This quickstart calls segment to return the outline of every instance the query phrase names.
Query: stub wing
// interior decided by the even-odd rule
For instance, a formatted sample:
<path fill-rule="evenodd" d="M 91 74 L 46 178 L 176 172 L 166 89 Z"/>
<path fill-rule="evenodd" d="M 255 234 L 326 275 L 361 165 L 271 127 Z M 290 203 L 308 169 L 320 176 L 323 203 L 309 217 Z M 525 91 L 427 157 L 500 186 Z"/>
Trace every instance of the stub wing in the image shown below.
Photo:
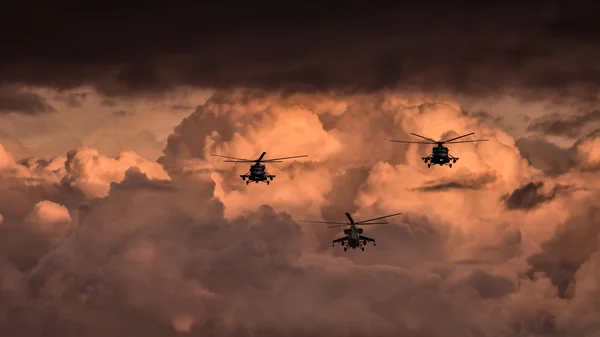
<path fill-rule="evenodd" d="M 347 241 L 348 239 L 348 237 L 346 236 L 344 237 L 343 237 L 336 239 L 332 241 L 332 244 L 338 243 L 343 241 Z"/>
<path fill-rule="evenodd" d="M 364 241 L 375 242 L 375 240 L 366 236 L 360 235 L 359 238 L 359 240 Z"/>

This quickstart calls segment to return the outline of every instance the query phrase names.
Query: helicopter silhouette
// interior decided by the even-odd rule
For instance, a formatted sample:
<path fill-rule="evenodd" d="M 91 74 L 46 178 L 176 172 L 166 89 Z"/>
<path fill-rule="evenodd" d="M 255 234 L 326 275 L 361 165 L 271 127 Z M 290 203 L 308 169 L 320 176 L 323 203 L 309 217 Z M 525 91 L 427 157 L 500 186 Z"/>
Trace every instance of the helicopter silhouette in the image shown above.
<path fill-rule="evenodd" d="M 457 137 L 453 138 L 443 141 L 436 141 L 432 139 L 413 133 L 410 134 L 428 140 L 428 142 L 420 141 L 412 141 L 390 140 L 392 142 L 404 143 L 425 144 L 437 144 L 437 146 L 432 148 L 432 154 L 426 157 L 422 158 L 429 167 L 436 164 L 441 166 L 448 165 L 451 169 L 452 163 L 456 163 L 456 161 L 460 158 L 452 156 L 449 152 L 449 149 L 442 144 L 450 144 L 465 143 L 485 141 L 490 141 L 487 139 L 456 141 L 461 138 L 469 136 L 474 134 L 474 132 Z"/>
<path fill-rule="evenodd" d="M 275 158 L 264 160 L 263 159 L 267 152 L 263 152 L 259 158 L 255 160 L 245 159 L 226 156 L 211 154 L 211 156 L 221 157 L 231 159 L 229 160 L 224 160 L 224 162 L 245 163 L 255 163 L 250 166 L 249 172 L 240 176 L 244 181 L 245 179 L 247 185 L 252 181 L 258 183 L 262 181 L 267 183 L 268 186 L 270 183 L 276 176 L 271 174 L 266 171 L 265 165 L 260 163 L 267 163 L 282 162 L 283 159 L 289 159 L 294 158 L 307 157 L 308 155 Z"/>
<path fill-rule="evenodd" d="M 344 213 L 350 222 L 349 223 L 339 222 L 316 221 L 300 220 L 303 222 L 327 224 L 333 224 L 333 226 L 327 226 L 327 228 L 333 228 L 345 226 L 351 226 L 343 231 L 345 236 L 332 241 L 332 247 L 335 247 L 336 242 L 340 244 L 346 252 L 348 248 L 354 249 L 359 248 L 364 252 L 364 247 L 368 242 L 372 242 L 374 247 L 376 244 L 375 239 L 362 235 L 363 229 L 356 226 L 363 226 L 379 224 L 388 224 L 388 222 L 372 222 L 370 221 L 378 220 L 402 214 L 403 213 L 398 213 L 356 222 L 353 219 L 349 213 Z"/>

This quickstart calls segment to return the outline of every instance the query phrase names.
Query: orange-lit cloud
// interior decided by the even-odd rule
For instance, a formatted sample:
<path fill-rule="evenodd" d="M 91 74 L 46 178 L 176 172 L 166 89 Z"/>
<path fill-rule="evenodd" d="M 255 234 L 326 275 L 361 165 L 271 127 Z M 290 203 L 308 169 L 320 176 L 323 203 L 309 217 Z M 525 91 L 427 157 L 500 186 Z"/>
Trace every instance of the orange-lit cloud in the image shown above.
<path fill-rule="evenodd" d="M 585 336 L 593 333 L 599 310 L 591 299 L 598 292 L 598 179 L 594 176 L 598 159 L 594 150 L 595 134 L 584 137 L 569 150 L 569 166 L 560 174 L 548 175 L 525 160 L 512 135 L 479 117 L 464 112 L 460 103 L 447 99 L 408 96 L 391 92 L 368 95 L 284 95 L 251 91 L 220 92 L 199 107 L 176 128 L 166 144 L 164 156 L 156 163 L 128 150 L 113 159 L 90 147 L 81 147 L 49 160 L 17 161 L 10 153 L 0 151 L 2 182 L 0 261 L 0 334 L 81 336 L 114 335 L 128 331 L 155 337 L 186 335 L 242 336 L 375 335 L 382 336 L 549 335 Z M 302 219 L 344 221 L 344 212 L 351 212 L 356 220 L 404 211 L 388 225 L 365 227 L 366 234 L 379 242 L 363 252 L 332 249 L 329 241 L 341 232 L 296 221 Z M 410 131 L 436 139 L 472 132 L 490 142 L 449 145 L 452 154 L 461 159 L 452 167 L 427 167 L 420 158 L 431 151 L 431 145 L 394 144 L 389 139 L 410 139 Z M 247 166 L 222 163 L 210 153 L 253 159 L 265 151 L 268 157 L 308 154 L 305 158 L 267 165 L 268 170 L 277 176 L 272 184 L 245 184 L 237 175 L 247 172 Z M 347 325 L 349 312 L 361 324 Z"/>

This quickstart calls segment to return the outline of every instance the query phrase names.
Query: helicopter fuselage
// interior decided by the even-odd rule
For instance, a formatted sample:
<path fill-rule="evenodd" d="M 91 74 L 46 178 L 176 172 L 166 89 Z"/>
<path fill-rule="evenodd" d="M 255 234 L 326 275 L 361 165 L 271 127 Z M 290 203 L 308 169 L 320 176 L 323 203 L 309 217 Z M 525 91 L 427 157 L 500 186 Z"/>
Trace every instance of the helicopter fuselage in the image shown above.
<path fill-rule="evenodd" d="M 448 148 L 441 145 L 432 148 L 432 153 L 429 157 L 422 158 L 426 164 L 427 162 L 429 167 L 432 165 L 438 165 L 442 166 L 447 165 L 452 166 L 451 162 L 454 163 L 458 160 L 458 158 L 452 157 L 449 153 Z"/>
<path fill-rule="evenodd" d="M 249 177 L 248 175 L 249 180 L 258 181 L 262 181 L 267 179 L 265 172 L 266 172 L 265 167 L 265 165 L 259 164 L 255 164 L 250 166 L 249 173 Z"/>
<path fill-rule="evenodd" d="M 250 182 L 254 182 L 258 183 L 263 181 L 269 184 L 269 182 L 273 180 L 275 176 L 270 174 L 266 170 L 265 165 L 257 163 L 250 166 L 249 172 L 244 175 L 240 175 L 241 179 L 246 181 L 247 185 Z"/>
<path fill-rule="evenodd" d="M 361 233 L 362 235 L 363 229 L 359 228 L 354 225 L 353 224 L 350 228 L 346 229 L 344 229 L 344 234 L 347 236 L 342 240 L 341 244 L 346 247 L 354 249 L 363 247 L 363 245 L 360 241 Z"/>

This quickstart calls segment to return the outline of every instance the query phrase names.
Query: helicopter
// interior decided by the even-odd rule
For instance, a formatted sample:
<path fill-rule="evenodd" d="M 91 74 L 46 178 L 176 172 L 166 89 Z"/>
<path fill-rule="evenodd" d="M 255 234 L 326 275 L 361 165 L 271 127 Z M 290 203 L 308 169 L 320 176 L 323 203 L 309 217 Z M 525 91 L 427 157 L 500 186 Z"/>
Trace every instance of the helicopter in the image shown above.
<path fill-rule="evenodd" d="M 308 155 L 295 156 L 287 157 L 276 158 L 264 160 L 263 159 L 267 152 L 263 152 L 259 158 L 255 160 L 237 158 L 233 157 L 211 154 L 211 156 L 221 157 L 231 159 L 229 160 L 224 160 L 224 162 L 245 163 L 255 163 L 250 166 L 249 172 L 240 176 L 244 181 L 245 179 L 247 185 L 252 181 L 258 183 L 262 181 L 269 185 L 270 183 L 276 176 L 271 174 L 266 171 L 265 165 L 260 163 L 267 163 L 282 162 L 283 159 L 289 159 L 294 158 L 307 157 Z"/>
<path fill-rule="evenodd" d="M 422 141 L 412 141 L 390 140 L 392 142 L 404 143 L 425 144 L 437 144 L 437 146 L 432 148 L 432 154 L 426 157 L 422 158 L 429 167 L 436 164 L 442 166 L 447 165 L 452 169 L 452 163 L 456 163 L 456 161 L 460 158 L 450 155 L 448 147 L 443 146 L 443 144 L 451 144 L 464 143 L 486 141 L 490 141 L 487 139 L 456 141 L 461 138 L 469 136 L 474 134 L 474 132 L 457 137 L 453 138 L 443 141 L 436 141 L 432 139 L 413 133 L 410 134 L 428 140 L 428 142 Z"/>
<path fill-rule="evenodd" d="M 363 231 L 363 228 L 358 228 L 359 225 L 363 226 L 379 224 L 388 224 L 388 222 L 372 222 L 370 221 L 378 220 L 402 214 L 403 213 L 398 213 L 356 222 L 353 219 L 349 213 L 344 213 L 350 222 L 349 223 L 339 222 L 316 221 L 302 220 L 300 221 L 304 222 L 328 224 L 333 224 L 333 226 L 329 226 L 326 228 L 333 228 L 345 226 L 351 226 L 343 231 L 345 236 L 332 241 L 332 247 L 335 247 L 336 242 L 340 244 L 346 252 L 348 248 L 354 249 L 359 248 L 364 252 L 364 247 L 368 242 L 372 242 L 374 247 L 376 244 L 375 239 L 362 235 Z"/>

